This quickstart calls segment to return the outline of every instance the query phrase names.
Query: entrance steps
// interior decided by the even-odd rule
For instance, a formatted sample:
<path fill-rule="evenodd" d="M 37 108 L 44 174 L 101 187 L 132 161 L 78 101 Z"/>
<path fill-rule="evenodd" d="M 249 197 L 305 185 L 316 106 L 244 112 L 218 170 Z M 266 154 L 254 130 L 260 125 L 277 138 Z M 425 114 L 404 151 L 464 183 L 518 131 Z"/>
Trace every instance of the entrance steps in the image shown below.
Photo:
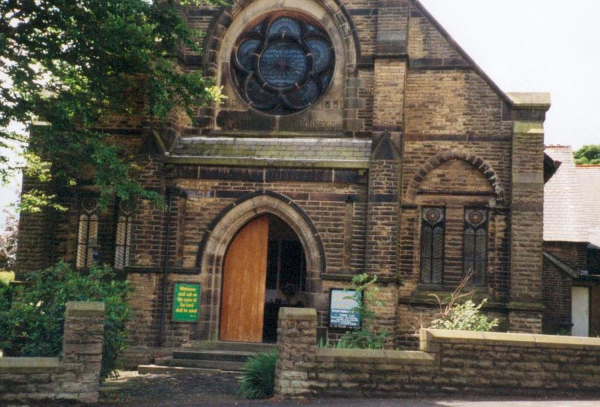
<path fill-rule="evenodd" d="M 172 356 L 156 359 L 155 364 L 138 366 L 138 373 L 143 374 L 236 374 L 242 371 L 246 361 L 251 357 L 259 353 L 276 349 L 274 344 L 232 342 L 204 341 L 191 341 L 181 348 L 174 351 Z"/>

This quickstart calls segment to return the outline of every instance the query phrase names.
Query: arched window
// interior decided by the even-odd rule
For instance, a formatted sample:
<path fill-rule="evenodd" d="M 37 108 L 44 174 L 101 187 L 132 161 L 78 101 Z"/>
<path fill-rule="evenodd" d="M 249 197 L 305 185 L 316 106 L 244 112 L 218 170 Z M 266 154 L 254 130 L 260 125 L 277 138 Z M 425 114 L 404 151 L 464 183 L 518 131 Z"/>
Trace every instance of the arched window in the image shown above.
<path fill-rule="evenodd" d="M 445 226 L 445 217 L 444 208 L 433 208 L 429 207 L 422 210 L 421 233 L 421 282 L 427 284 L 440 284 L 443 282 L 444 262 Z"/>
<path fill-rule="evenodd" d="M 81 203 L 81 208 L 79 220 L 77 246 L 76 267 L 79 269 L 91 268 L 94 262 L 94 254 L 98 248 L 98 206 L 96 198 L 85 197 Z"/>
<path fill-rule="evenodd" d="M 117 214 L 117 221 L 115 239 L 114 268 L 118 270 L 121 270 L 128 266 L 130 261 L 131 234 L 132 222 L 132 208 L 129 202 L 125 201 L 121 201 L 119 204 Z"/>
<path fill-rule="evenodd" d="M 472 281 L 474 285 L 479 286 L 485 285 L 487 262 L 488 217 L 488 212 L 484 209 L 465 209 L 463 245 L 464 250 L 463 261 L 463 270 L 464 276 L 472 272 Z"/>

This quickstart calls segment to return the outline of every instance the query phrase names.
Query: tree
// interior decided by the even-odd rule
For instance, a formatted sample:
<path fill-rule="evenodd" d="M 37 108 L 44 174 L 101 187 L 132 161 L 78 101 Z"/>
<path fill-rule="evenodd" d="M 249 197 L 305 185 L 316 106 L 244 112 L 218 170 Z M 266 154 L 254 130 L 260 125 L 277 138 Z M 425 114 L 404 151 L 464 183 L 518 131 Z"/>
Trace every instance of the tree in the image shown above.
<path fill-rule="evenodd" d="M 600 144 L 598 145 L 586 145 L 582 147 L 574 153 L 575 160 L 576 164 L 581 165 L 600 165 Z"/>
<path fill-rule="evenodd" d="M 105 206 L 114 194 L 123 199 L 138 197 L 159 201 L 160 197 L 154 192 L 145 191 L 132 176 L 135 169 L 126 151 L 109 141 L 109 135 L 95 129 L 102 119 L 114 115 L 137 115 L 164 120 L 176 108 L 183 108 L 191 117 L 193 108 L 221 100 L 219 91 L 198 72 L 186 73 L 177 65 L 177 55 L 182 45 L 199 52 L 198 34 L 189 28 L 180 13 L 180 8 L 188 3 L 215 3 L 219 0 L 41 0 L 0 0 L 0 149 L 10 149 L 21 143 L 27 146 L 28 175 L 45 182 L 53 182 L 59 185 L 73 185 L 82 171 L 93 174 L 93 182 L 101 193 L 101 201 Z M 22 196 L 21 209 L 31 209 L 52 203 L 52 199 L 41 190 L 32 190 Z M 34 136 L 30 139 L 9 129 L 12 123 L 23 123 L 30 126 L 37 120 L 42 120 L 46 125 L 34 127 Z M 15 173 L 6 154 L 0 157 L 0 178 L 6 179 Z M 43 160 L 51 156 L 52 165 Z"/>
<path fill-rule="evenodd" d="M 64 331 L 64 318 L 67 301 L 104 301 L 105 309 L 101 373 L 101 378 L 106 378 L 120 367 L 119 357 L 126 346 L 127 340 L 126 324 L 131 315 L 128 299 L 132 291 L 127 282 L 118 279 L 114 271 L 109 266 L 94 266 L 85 274 L 65 263 L 61 262 L 49 269 L 30 272 L 25 275 L 27 283 L 13 286 L 0 287 L 0 350 L 5 356 L 36 357 L 50 357 L 57 356 L 61 353 Z"/>
<path fill-rule="evenodd" d="M 0 270 L 13 270 L 15 265 L 16 258 L 18 231 L 18 220 L 15 214 L 5 211 L 6 218 L 3 226 L 3 230 L 0 230 Z"/>

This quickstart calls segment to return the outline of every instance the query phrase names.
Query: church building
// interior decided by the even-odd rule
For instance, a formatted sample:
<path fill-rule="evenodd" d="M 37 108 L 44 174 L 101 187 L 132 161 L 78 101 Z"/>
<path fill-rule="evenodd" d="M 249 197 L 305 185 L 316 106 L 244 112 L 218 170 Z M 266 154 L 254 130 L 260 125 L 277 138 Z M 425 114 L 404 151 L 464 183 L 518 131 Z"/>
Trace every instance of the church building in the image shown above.
<path fill-rule="evenodd" d="M 176 347 L 193 340 L 275 342 L 278 309 L 283 306 L 316 308 L 320 337 L 334 339 L 344 331 L 330 322 L 331 291 L 348 287 L 353 276 L 366 272 L 376 276 L 382 306 L 375 308 L 375 328 L 388 330 L 393 348 L 415 347 L 417 330 L 439 310 L 431 294 L 451 294 L 467 273 L 473 272 L 469 285 L 478 299 L 488 298 L 484 311 L 500 320 L 500 329 L 516 332 L 542 332 L 542 262 L 544 163 L 544 119 L 551 102 L 548 94 L 505 93 L 485 74 L 417 0 L 235 0 L 231 6 L 188 6 L 182 9 L 191 27 L 204 31 L 202 55 L 183 49 L 180 66 L 214 79 L 226 97 L 223 104 L 198 109 L 193 120 L 175 114 L 166 125 L 138 116 L 111 119 L 103 130 L 134 151 L 143 187 L 163 194 L 167 211 L 148 202 L 112 202 L 110 211 L 99 211 L 96 191 L 86 186 L 60 191 L 60 201 L 69 211 L 22 215 L 18 266 L 21 271 L 45 267 L 63 258 L 83 271 L 95 262 L 111 264 L 135 289 L 130 301 L 135 313 L 129 326 L 132 350 Z"/>

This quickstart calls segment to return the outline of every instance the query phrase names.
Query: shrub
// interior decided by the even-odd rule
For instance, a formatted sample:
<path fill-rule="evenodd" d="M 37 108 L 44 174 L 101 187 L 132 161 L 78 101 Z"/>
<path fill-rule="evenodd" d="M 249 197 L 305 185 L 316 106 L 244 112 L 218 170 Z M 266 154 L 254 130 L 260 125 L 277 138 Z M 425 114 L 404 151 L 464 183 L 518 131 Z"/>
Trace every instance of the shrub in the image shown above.
<path fill-rule="evenodd" d="M 58 356 L 62 349 L 65 308 L 68 301 L 102 301 L 105 305 L 104 338 L 101 377 L 106 378 L 119 367 L 118 358 L 126 344 L 125 324 L 131 314 L 127 299 L 130 290 L 126 282 L 117 280 L 112 268 L 105 266 L 92 268 L 87 275 L 73 269 L 67 264 L 62 262 L 48 269 L 32 272 L 26 275 L 26 283 L 16 286 L 0 287 L 0 346 L 5 356 L 36 356 L 41 357 Z"/>
<path fill-rule="evenodd" d="M 463 303 L 455 304 L 450 308 L 448 314 L 443 318 L 434 319 L 431 324 L 431 328 L 436 329 L 462 330 L 488 332 L 493 330 L 498 324 L 498 320 L 496 319 L 490 321 L 485 315 L 480 314 L 481 307 L 485 304 L 486 300 L 477 305 L 472 300 L 468 300 Z"/>
<path fill-rule="evenodd" d="M 276 353 L 273 349 L 272 351 L 261 353 L 249 359 L 246 363 L 243 370 L 240 386 L 240 392 L 245 398 L 252 399 L 259 399 L 272 397 L 274 393 L 275 370 L 276 362 Z"/>
<path fill-rule="evenodd" d="M 376 332 L 373 328 L 375 317 L 375 313 L 370 306 L 382 306 L 381 301 L 376 300 L 376 295 L 379 291 L 375 285 L 378 278 L 364 273 L 353 277 L 350 288 L 354 293 L 348 296 L 358 304 L 352 311 L 357 312 L 361 321 L 361 326 L 360 330 L 348 331 L 343 335 L 333 347 L 338 348 L 367 349 L 383 349 L 387 341 L 388 337 L 387 331 L 383 330 Z"/>
<path fill-rule="evenodd" d="M 480 304 L 476 305 L 471 299 L 466 299 L 475 294 L 473 290 L 463 294 L 462 290 L 466 287 L 473 275 L 473 271 L 471 269 L 446 301 L 442 300 L 438 295 L 431 294 L 437 301 L 440 310 L 434 317 L 429 328 L 438 329 L 479 331 L 483 332 L 492 331 L 499 323 L 498 319 L 489 320 L 485 315 L 481 314 L 481 308 L 488 301 L 484 299 Z"/>

